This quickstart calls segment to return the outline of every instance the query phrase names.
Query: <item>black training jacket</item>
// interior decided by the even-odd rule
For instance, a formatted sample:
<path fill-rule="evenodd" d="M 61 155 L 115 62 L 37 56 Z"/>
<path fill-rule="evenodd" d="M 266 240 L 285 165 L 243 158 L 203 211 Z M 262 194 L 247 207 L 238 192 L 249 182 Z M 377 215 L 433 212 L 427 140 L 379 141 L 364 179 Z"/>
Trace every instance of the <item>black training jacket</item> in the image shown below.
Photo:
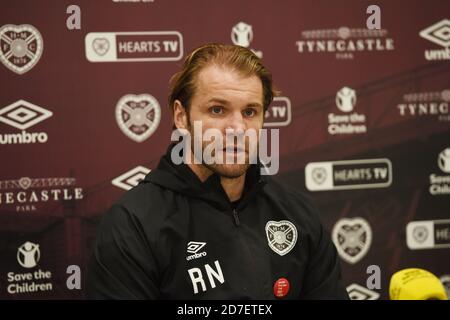
<path fill-rule="evenodd" d="M 187 165 L 175 165 L 170 161 L 170 147 L 168 153 L 162 157 L 157 169 L 152 171 L 135 187 L 126 193 L 102 218 L 88 272 L 87 287 L 87 297 L 93 299 L 348 299 L 347 293 L 341 282 L 339 260 L 335 247 L 319 219 L 318 213 L 304 195 L 286 187 L 268 176 L 260 176 L 258 165 L 252 165 L 247 172 L 244 193 L 238 204 L 231 203 L 221 185 L 219 176 L 213 174 L 203 184 Z"/>

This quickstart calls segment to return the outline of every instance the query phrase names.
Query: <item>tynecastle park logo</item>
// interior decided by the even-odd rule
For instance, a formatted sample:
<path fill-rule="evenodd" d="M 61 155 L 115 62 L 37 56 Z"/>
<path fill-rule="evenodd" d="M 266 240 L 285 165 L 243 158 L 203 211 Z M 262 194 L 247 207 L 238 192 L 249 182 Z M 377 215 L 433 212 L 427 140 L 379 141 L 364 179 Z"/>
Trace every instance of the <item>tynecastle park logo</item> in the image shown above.
<path fill-rule="evenodd" d="M 387 29 L 372 30 L 361 28 L 351 28 L 343 26 L 335 29 L 305 30 L 301 32 L 301 39 L 295 42 L 299 54 L 334 54 L 336 59 L 353 59 L 359 54 L 365 52 L 377 53 L 386 52 L 390 52 L 394 50 L 394 39 L 390 37 Z"/>
<path fill-rule="evenodd" d="M 83 199 L 83 189 L 77 186 L 76 179 L 69 177 L 37 178 L 22 177 L 18 179 L 0 180 L 0 209 L 4 211 L 25 212 L 33 212 L 37 211 L 39 207 L 51 203 L 67 201 L 77 201 Z"/>

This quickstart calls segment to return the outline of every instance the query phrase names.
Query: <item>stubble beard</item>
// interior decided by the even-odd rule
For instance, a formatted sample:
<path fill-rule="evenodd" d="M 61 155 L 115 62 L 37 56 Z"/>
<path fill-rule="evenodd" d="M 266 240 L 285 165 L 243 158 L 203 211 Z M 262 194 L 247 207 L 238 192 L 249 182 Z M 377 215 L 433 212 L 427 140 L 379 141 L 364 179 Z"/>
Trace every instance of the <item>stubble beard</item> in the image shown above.
<path fill-rule="evenodd" d="M 249 160 L 248 149 L 246 145 L 245 158 L 245 163 L 237 163 L 235 156 L 234 158 L 234 163 L 227 164 L 224 160 L 222 164 L 214 163 L 210 164 L 206 163 L 202 160 L 200 165 L 206 169 L 222 177 L 229 179 L 236 179 L 240 177 L 245 174 L 250 166 Z M 194 148 L 195 139 L 195 135 L 193 131 L 193 127 L 191 124 L 189 114 L 188 115 L 188 126 L 187 130 L 189 131 L 191 138 L 191 152 L 194 158 L 195 157 Z M 211 142 L 209 141 L 207 142 L 202 139 L 201 143 L 202 147 L 202 152 Z M 212 156 L 216 156 L 213 153 Z M 224 151 L 224 156 L 226 155 Z"/>

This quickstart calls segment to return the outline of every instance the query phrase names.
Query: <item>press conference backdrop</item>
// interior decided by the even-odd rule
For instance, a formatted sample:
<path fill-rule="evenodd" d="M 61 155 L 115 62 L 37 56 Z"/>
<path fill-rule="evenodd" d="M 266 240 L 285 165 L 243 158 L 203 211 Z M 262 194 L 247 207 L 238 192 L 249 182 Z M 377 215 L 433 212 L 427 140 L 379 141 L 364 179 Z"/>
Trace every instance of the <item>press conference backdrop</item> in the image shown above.
<path fill-rule="evenodd" d="M 0 4 L 0 160 L 0 299 L 84 298 L 87 262 L 91 252 L 99 220 L 107 208 L 155 166 L 169 143 L 172 126 L 171 113 L 167 105 L 168 80 L 181 67 L 183 55 L 205 42 L 237 44 L 254 50 L 272 71 L 276 86 L 282 93 L 272 104 L 266 115 L 266 127 L 280 130 L 280 169 L 276 178 L 308 194 L 315 202 L 340 255 L 345 285 L 353 299 L 387 299 L 390 276 L 402 268 L 417 267 L 432 271 L 448 287 L 450 280 L 450 71 L 450 1 L 402 1 L 248 0 L 58 1 L 7 0 Z M 380 29 L 369 29 L 367 8 L 372 4 L 379 5 Z M 379 266 L 381 281 L 378 287 L 366 287 L 372 265 Z"/>

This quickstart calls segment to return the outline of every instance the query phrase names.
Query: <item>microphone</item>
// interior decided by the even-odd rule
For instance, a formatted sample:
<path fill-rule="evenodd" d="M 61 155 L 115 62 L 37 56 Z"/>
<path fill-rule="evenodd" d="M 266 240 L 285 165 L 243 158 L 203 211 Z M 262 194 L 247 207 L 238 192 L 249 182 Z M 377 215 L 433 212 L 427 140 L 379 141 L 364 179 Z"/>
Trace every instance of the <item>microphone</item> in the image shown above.
<path fill-rule="evenodd" d="M 397 272 L 391 277 L 389 289 L 390 300 L 448 300 L 446 291 L 443 285 L 437 277 L 430 272 L 423 269 L 415 268 L 407 268 L 409 269 L 404 269 Z"/>

